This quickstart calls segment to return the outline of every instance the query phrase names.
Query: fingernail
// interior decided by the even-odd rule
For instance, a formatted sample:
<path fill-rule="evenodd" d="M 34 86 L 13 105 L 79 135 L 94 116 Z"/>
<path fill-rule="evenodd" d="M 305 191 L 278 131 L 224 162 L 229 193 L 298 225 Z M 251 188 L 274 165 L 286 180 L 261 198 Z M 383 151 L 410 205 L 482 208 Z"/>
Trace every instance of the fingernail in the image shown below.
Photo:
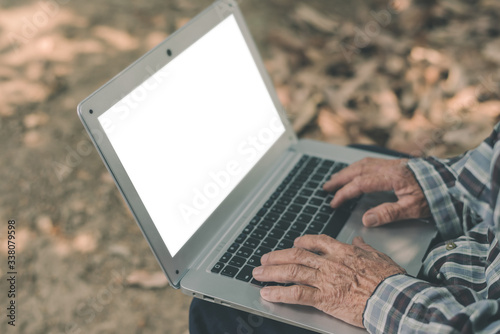
<path fill-rule="evenodd" d="M 260 292 L 261 296 L 261 297 L 265 298 L 269 297 L 269 291 L 270 293 L 269 289 L 264 287 L 265 288 L 262 288 Z"/>
<path fill-rule="evenodd" d="M 254 268 L 253 272 L 253 276 L 258 276 L 262 274 L 263 272 L 263 268 L 261 267 L 257 267 L 255 268 Z"/>
<path fill-rule="evenodd" d="M 376 226 L 378 224 L 378 220 L 376 215 L 371 213 L 369 214 L 367 214 L 365 218 L 365 224 L 368 226 Z"/>

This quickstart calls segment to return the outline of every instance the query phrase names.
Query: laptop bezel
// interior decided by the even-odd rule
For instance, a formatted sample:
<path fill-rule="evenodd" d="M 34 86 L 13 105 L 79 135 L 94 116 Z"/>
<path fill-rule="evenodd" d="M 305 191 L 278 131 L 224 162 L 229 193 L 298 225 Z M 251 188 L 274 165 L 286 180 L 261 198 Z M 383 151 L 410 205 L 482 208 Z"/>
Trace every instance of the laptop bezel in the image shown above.
<path fill-rule="evenodd" d="M 149 245 L 172 286 L 178 288 L 182 277 L 211 240 L 223 226 L 224 222 L 232 215 L 232 210 L 237 207 L 249 188 L 258 183 L 262 176 L 297 139 L 275 92 L 273 84 L 269 76 L 236 2 L 231 0 L 217 1 L 183 27 L 128 67 L 79 104 L 77 110 L 80 118 L 133 215 Z M 99 116 L 148 79 L 157 71 L 174 59 L 197 40 L 230 15 L 234 15 L 273 102 L 285 127 L 285 132 L 232 192 L 173 258 L 169 252 L 145 207 L 108 139 L 98 119 Z M 166 49 L 171 50 L 171 56 L 167 55 Z"/>

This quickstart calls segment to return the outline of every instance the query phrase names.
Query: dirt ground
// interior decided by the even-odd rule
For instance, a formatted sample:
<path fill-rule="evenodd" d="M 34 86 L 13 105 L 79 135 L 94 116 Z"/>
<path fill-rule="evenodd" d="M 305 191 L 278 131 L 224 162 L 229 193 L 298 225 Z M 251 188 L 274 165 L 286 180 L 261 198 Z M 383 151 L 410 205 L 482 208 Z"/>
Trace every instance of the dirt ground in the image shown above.
<path fill-rule="evenodd" d="M 53 0 L 35 1 L 3 1 L 0 7 L 0 296 L 0 333 L 188 333 L 187 321 L 190 298 L 168 286 L 153 255 L 77 117 L 76 106 L 83 99 L 210 4 L 210 0 L 89 1 Z M 360 143 L 381 145 L 415 154 L 453 155 L 475 146 L 487 135 L 500 115 L 499 89 L 500 77 L 500 6 L 497 0 L 462 1 L 458 0 L 362 0 L 341 1 L 239 0 L 240 5 L 295 129 L 302 136 L 339 144 Z M 16 327 L 8 325 L 7 238 L 8 219 L 16 220 Z"/>

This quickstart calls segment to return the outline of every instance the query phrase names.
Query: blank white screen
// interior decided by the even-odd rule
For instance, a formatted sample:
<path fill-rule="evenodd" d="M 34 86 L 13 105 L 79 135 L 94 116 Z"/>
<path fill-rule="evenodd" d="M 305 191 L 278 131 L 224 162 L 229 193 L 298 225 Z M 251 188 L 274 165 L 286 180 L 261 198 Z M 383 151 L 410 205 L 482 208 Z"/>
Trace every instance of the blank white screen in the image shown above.
<path fill-rule="evenodd" d="M 106 112 L 99 116 L 99 120 L 127 173 L 172 256 L 176 254 L 187 241 L 280 136 L 285 130 L 235 19 L 232 15 L 219 24 L 181 54 Z"/>

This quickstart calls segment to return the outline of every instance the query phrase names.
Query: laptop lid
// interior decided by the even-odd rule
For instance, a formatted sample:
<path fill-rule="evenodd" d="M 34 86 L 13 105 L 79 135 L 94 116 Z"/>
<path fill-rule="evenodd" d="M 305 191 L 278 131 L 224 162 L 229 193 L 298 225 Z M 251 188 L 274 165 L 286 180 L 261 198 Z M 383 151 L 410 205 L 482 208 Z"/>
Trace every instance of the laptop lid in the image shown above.
<path fill-rule="evenodd" d="M 181 277 L 220 229 L 243 195 L 296 139 L 249 33 L 236 3 L 232 1 L 218 1 L 79 104 L 78 114 L 138 223 L 152 250 L 173 286 L 178 287 Z"/>

